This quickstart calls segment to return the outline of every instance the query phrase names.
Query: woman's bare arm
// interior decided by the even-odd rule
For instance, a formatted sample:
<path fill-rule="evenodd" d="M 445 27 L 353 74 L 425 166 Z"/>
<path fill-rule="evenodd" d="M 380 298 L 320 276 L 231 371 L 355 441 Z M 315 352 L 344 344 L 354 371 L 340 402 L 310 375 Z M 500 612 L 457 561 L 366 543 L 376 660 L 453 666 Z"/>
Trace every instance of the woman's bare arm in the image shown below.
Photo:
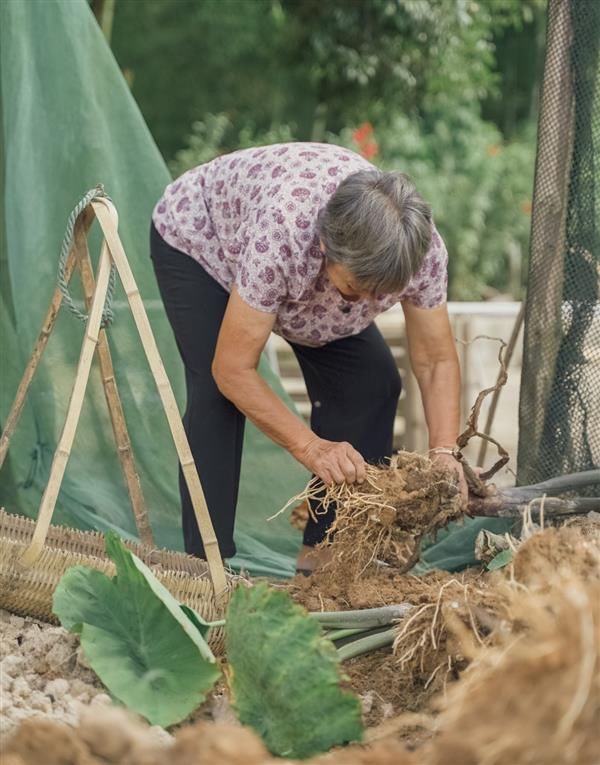
<path fill-rule="evenodd" d="M 431 309 L 421 309 L 405 301 L 402 305 L 405 317 L 410 363 L 420 388 L 429 434 L 429 448 L 444 447 L 453 447 L 459 434 L 460 420 L 460 387 L 461 383 L 459 363 L 446 305 Z M 449 455 L 440 454 L 439 460 L 446 463 L 458 472 L 464 498 L 467 491 L 461 466 Z"/>
<path fill-rule="evenodd" d="M 227 398 L 273 441 L 286 449 L 298 460 L 327 483 L 336 483 L 362 481 L 365 476 L 365 465 L 361 455 L 347 442 L 332 442 L 319 438 L 302 420 L 289 410 L 257 372 L 260 355 L 266 343 L 275 321 L 274 314 L 258 311 L 245 303 L 234 288 L 231 294 L 219 334 L 212 367 L 213 376 L 221 393 Z"/>

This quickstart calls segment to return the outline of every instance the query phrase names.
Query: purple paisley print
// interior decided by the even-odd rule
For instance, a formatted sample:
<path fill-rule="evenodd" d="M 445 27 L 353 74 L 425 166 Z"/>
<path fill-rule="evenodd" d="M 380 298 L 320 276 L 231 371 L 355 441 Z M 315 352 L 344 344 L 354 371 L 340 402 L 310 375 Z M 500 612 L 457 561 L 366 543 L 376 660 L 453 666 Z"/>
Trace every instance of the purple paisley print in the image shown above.
<path fill-rule="evenodd" d="M 153 221 L 160 234 L 169 244 L 194 258 L 228 292 L 235 286 L 244 301 L 254 308 L 276 315 L 274 331 L 291 341 L 310 346 L 318 346 L 362 331 L 381 313 L 402 299 L 424 308 L 432 308 L 445 302 L 447 283 L 447 255 L 444 243 L 434 227 L 431 246 L 419 271 L 402 292 L 349 302 L 343 299 L 328 279 L 316 229 L 317 216 L 344 177 L 359 170 L 372 168 L 371 164 L 355 153 L 333 145 L 310 143 L 292 143 L 248 149 L 222 156 L 189 171 L 167 187 L 153 212 Z"/>

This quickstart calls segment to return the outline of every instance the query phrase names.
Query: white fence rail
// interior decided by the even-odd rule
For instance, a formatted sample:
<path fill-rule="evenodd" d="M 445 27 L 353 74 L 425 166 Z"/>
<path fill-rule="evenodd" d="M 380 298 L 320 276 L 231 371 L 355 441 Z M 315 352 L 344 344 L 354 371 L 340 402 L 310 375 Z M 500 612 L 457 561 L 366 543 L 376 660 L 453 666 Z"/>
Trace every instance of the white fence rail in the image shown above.
<path fill-rule="evenodd" d="M 461 418 L 464 423 L 479 391 L 494 384 L 499 369 L 497 360 L 499 344 L 491 339 L 474 339 L 482 335 L 508 341 L 520 308 L 520 302 L 450 302 L 448 307 L 461 364 L 462 378 L 461 403 Z M 407 359 L 403 313 L 398 305 L 377 318 L 377 323 L 393 352 L 403 379 L 403 390 L 395 423 L 395 447 L 419 451 L 427 450 L 427 432 L 417 383 L 410 369 Z M 522 353 L 522 339 L 520 336 L 510 365 L 508 382 L 502 392 L 491 433 L 511 454 L 510 468 L 515 469 L 518 438 L 518 406 Z M 280 375 L 285 389 L 295 402 L 300 414 L 308 420 L 310 413 L 310 405 L 300 370 L 290 347 L 280 337 L 272 336 L 268 346 L 269 359 Z M 472 463 L 476 462 L 479 443 L 468 446 L 467 454 Z M 512 484 L 515 478 L 507 471 L 498 477 L 498 484 Z M 482 429 L 488 412 L 489 397 L 482 407 L 479 424 Z M 491 462 L 494 456 L 493 451 L 488 449 L 487 461 Z"/>

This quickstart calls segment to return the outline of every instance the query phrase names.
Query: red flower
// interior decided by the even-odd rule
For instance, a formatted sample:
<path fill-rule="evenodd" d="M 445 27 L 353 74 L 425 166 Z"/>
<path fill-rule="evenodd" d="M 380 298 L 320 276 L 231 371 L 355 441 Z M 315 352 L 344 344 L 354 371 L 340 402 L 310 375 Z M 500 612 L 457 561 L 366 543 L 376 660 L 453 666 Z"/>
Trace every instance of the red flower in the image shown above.
<path fill-rule="evenodd" d="M 359 146 L 365 142 L 370 138 L 373 133 L 373 125 L 369 122 L 365 122 L 360 125 L 352 134 L 353 139 Z"/>
<path fill-rule="evenodd" d="M 369 160 L 375 157 L 378 153 L 378 145 L 376 141 L 371 141 L 366 143 L 361 146 L 361 155 L 365 158 Z"/>
<path fill-rule="evenodd" d="M 526 215 L 531 215 L 532 211 L 532 204 L 531 200 L 523 200 L 520 205 L 521 212 L 525 214 Z"/>

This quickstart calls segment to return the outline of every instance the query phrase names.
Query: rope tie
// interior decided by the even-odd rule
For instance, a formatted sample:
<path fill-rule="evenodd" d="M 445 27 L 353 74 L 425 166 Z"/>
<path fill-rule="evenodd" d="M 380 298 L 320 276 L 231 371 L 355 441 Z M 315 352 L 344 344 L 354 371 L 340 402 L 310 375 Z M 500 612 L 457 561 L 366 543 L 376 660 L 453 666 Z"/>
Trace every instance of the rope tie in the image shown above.
<path fill-rule="evenodd" d="M 65 303 L 72 314 L 81 321 L 87 322 L 89 316 L 77 308 L 69 290 L 66 275 L 66 263 L 73 244 L 74 234 L 74 229 L 77 219 L 83 210 L 94 200 L 100 198 L 110 198 L 105 194 L 103 186 L 99 184 L 85 194 L 69 215 L 62 244 L 58 268 L 57 282 Z M 116 280 L 115 263 L 111 263 L 108 287 L 100 326 L 105 329 L 114 319 L 112 304 Z"/>

